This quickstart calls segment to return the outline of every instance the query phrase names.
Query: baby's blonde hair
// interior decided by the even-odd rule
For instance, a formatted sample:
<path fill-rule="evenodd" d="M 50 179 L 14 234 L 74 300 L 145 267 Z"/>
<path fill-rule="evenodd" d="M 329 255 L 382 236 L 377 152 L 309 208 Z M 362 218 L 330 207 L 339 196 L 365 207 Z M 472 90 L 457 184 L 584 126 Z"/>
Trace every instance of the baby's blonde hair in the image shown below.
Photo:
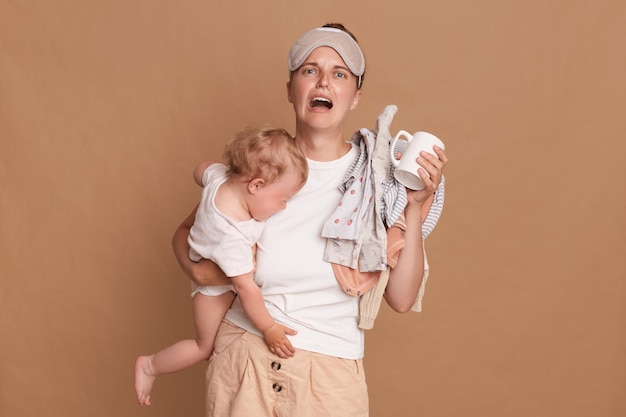
<path fill-rule="evenodd" d="M 299 175 L 302 186 L 306 181 L 308 174 L 308 168 L 305 156 L 295 142 L 292 136 L 285 129 L 269 126 L 250 127 L 239 132 L 231 142 L 227 144 L 224 153 L 224 159 L 230 176 L 239 176 L 249 180 L 256 178 L 263 178 L 268 184 L 274 181 L 289 170 L 293 169 L 295 175 Z"/>

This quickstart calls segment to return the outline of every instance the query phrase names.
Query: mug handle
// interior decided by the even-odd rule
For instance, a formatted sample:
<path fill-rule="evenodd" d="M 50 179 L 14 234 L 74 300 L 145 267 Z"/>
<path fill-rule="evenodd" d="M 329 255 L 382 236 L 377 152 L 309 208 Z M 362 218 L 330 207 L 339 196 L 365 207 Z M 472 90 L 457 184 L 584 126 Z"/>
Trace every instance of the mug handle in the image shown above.
<path fill-rule="evenodd" d="M 405 137 L 407 142 L 411 141 L 413 137 L 413 135 L 408 132 L 404 130 L 400 130 L 392 140 L 390 144 L 390 158 L 392 163 L 396 168 L 399 164 L 400 160 L 396 158 L 394 152 L 395 144 L 399 137 L 403 136 Z"/>

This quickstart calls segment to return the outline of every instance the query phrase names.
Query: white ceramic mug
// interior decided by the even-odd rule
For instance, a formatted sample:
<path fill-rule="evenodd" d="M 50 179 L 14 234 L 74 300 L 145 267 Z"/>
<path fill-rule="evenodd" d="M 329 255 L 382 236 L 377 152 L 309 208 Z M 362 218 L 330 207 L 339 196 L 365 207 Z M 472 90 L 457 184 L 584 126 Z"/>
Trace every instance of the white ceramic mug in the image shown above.
<path fill-rule="evenodd" d="M 416 160 L 420 155 L 420 152 L 424 151 L 437 156 L 432 147 L 436 145 L 445 150 L 445 144 L 434 135 L 430 133 L 421 131 L 411 134 L 401 129 L 392 140 L 390 144 L 390 149 L 391 163 L 395 166 L 394 175 L 397 180 L 406 187 L 413 190 L 422 190 L 425 186 L 418 173 L 420 166 Z M 407 142 L 407 146 L 400 159 L 397 159 L 394 151 L 397 141 L 400 137 L 404 137 Z"/>

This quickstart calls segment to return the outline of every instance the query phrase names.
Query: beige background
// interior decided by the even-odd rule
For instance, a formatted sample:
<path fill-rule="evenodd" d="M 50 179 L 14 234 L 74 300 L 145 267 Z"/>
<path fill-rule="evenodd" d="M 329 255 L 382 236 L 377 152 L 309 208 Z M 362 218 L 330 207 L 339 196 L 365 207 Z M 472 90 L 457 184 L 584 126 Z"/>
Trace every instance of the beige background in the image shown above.
<path fill-rule="evenodd" d="M 397 315 L 384 308 L 375 328 L 367 334 L 366 361 L 373 417 L 522 416 L 626 416 L 626 217 L 626 117 L 626 3 L 621 0 L 505 0 L 333 1 L 299 2 L 291 0 L 241 1 L 0 1 L 0 415 L 9 417 L 52 416 L 198 416 L 203 412 L 203 364 L 156 381 L 153 407 L 140 409 L 134 401 L 133 358 L 193 335 L 188 281 L 180 271 L 170 249 L 171 234 L 199 198 L 190 173 L 199 160 L 220 158 L 223 143 L 246 124 L 269 122 L 293 130 L 293 115 L 285 95 L 287 49 L 301 32 L 329 21 L 341 21 L 356 33 L 368 59 L 368 77 L 360 107 L 350 118 L 349 128 L 373 127 L 377 115 L 387 103 L 400 106 L 391 130 L 428 130 L 442 137 L 448 146 L 447 199 L 442 221 L 427 243 L 432 269 L 423 314 Z"/>

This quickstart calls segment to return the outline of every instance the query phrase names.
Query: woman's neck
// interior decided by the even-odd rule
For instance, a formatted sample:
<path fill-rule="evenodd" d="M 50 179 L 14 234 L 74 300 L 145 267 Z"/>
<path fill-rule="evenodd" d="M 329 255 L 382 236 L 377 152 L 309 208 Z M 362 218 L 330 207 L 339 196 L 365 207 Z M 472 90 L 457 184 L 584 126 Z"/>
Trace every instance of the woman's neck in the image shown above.
<path fill-rule="evenodd" d="M 335 160 L 345 155 L 351 148 L 350 144 L 345 141 L 341 131 L 336 131 L 327 133 L 315 132 L 307 132 L 297 129 L 295 140 L 298 145 L 306 157 L 311 160 L 323 162 Z"/>

